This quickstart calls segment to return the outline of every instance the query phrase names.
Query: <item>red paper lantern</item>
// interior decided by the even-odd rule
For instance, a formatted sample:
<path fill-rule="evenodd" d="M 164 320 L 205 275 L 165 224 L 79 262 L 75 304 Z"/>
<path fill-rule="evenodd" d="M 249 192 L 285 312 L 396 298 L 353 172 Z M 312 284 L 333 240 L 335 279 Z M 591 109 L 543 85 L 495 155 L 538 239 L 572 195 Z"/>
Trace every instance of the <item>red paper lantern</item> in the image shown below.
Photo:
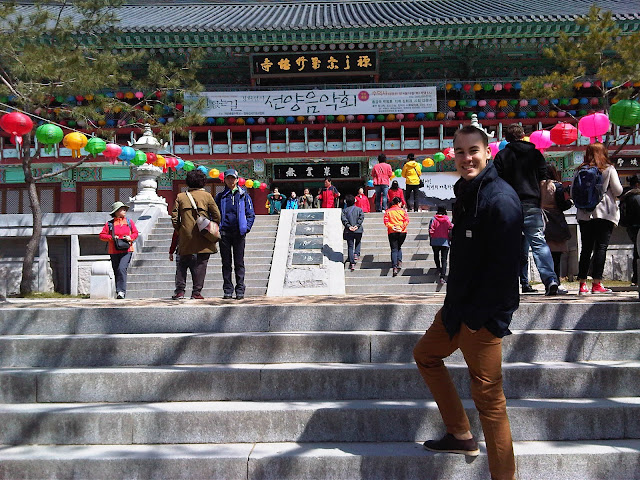
<path fill-rule="evenodd" d="M 459 112 L 456 112 L 456 118 L 460 119 L 464 119 L 465 117 L 465 112 L 461 111 L 457 111 Z"/>
<path fill-rule="evenodd" d="M 227 119 L 227 123 L 230 125 L 234 125 L 236 122 L 236 118 L 232 117 L 230 117 Z"/>
<path fill-rule="evenodd" d="M 30 117 L 20 112 L 12 112 L 0 117 L 0 127 L 11 135 L 11 138 L 15 137 L 15 141 L 19 146 L 22 142 L 22 136 L 30 132 L 33 127 L 33 123 Z"/>
<path fill-rule="evenodd" d="M 507 115 L 504 111 L 499 111 L 496 116 L 498 119 L 502 119 L 506 118 L 506 114 Z"/>
<path fill-rule="evenodd" d="M 472 88 L 472 85 L 468 84 L 465 84 L 464 83 L 463 88 L 465 92 L 469 92 Z"/>
<path fill-rule="evenodd" d="M 359 114 L 361 115 L 357 115 L 357 118 L 356 116 L 358 122 L 364 122 L 366 118 L 365 115 Z"/>
<path fill-rule="evenodd" d="M 115 95 L 117 99 L 124 99 L 125 95 L 123 92 L 117 92 Z"/>
<path fill-rule="evenodd" d="M 242 177 L 240 177 L 239 179 L 238 177 L 238 182 L 237 182 L 239 186 L 244 186 L 246 182 L 246 179 Z"/>
<path fill-rule="evenodd" d="M 551 141 L 557 145 L 567 145 L 572 143 L 576 141 L 578 136 L 578 132 L 576 128 L 572 125 L 568 123 L 559 123 L 551 129 L 550 134 Z"/>
<path fill-rule="evenodd" d="M 319 115 L 315 118 L 317 118 L 318 122 L 324 122 L 326 117 L 323 115 Z"/>
<path fill-rule="evenodd" d="M 505 83 L 504 85 L 504 89 L 508 91 L 510 91 L 513 87 L 514 86 L 510 83 Z"/>
<path fill-rule="evenodd" d="M 157 155 L 153 152 L 146 152 L 146 156 L 147 158 L 146 163 L 149 164 L 154 164 L 157 160 Z"/>
<path fill-rule="evenodd" d="M 271 125 L 276 123 L 276 118 L 274 117 L 268 117 L 267 119 L 267 123 Z"/>
<path fill-rule="evenodd" d="M 406 115 L 408 116 L 406 117 L 408 121 L 412 121 L 414 120 L 416 115 L 414 113 L 410 113 Z"/>
<path fill-rule="evenodd" d="M 218 177 L 220 181 L 224 181 L 224 174 L 225 173 L 221 172 Z"/>
<path fill-rule="evenodd" d="M 498 103 L 497 100 L 493 99 L 492 99 L 488 101 L 488 103 L 491 108 L 495 108 L 496 107 Z"/>

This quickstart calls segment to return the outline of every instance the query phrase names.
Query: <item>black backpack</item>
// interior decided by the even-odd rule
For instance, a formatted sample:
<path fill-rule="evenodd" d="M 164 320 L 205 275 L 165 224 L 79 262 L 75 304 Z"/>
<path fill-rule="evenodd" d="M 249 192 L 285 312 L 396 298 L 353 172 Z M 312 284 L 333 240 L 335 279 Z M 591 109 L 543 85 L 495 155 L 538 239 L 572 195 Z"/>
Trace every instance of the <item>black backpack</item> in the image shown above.
<path fill-rule="evenodd" d="M 603 178 L 602 173 L 596 166 L 582 165 L 579 170 L 578 173 L 574 179 L 571 190 L 571 196 L 576 207 L 588 211 L 593 211 L 603 198 L 605 192 L 603 188 Z"/>
<path fill-rule="evenodd" d="M 556 205 L 561 211 L 565 211 L 569 209 L 574 205 L 570 197 L 568 189 L 560 182 L 554 181 L 555 189 L 556 187 L 554 197 Z"/>

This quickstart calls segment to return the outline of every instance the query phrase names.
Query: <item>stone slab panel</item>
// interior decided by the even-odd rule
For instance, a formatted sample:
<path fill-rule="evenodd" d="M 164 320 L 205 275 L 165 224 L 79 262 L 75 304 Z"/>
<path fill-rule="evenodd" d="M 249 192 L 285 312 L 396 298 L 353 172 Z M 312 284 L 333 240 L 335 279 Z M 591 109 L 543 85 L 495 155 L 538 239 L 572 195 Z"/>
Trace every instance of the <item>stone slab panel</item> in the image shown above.
<path fill-rule="evenodd" d="M 0 403 L 30 403 L 36 401 L 36 374 L 25 372 L 8 372 L 0 370 Z"/>

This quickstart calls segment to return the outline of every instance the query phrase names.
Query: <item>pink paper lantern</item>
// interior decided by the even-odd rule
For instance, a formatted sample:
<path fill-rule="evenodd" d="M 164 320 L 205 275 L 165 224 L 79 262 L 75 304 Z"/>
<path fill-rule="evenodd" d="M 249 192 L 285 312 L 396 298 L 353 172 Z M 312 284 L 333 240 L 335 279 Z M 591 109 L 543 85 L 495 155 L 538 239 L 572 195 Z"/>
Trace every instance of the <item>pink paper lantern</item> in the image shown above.
<path fill-rule="evenodd" d="M 267 184 L 263 182 L 264 183 L 261 183 L 259 188 L 260 188 L 261 191 L 265 191 L 267 187 Z"/>
<path fill-rule="evenodd" d="M 312 123 L 316 121 L 316 117 L 313 115 L 311 115 L 307 117 L 307 120 L 311 123 Z"/>
<path fill-rule="evenodd" d="M 144 98 L 144 93 L 140 91 L 139 91 L 135 93 L 135 97 L 138 99 L 140 99 Z"/>
<path fill-rule="evenodd" d="M 242 177 L 240 177 L 237 182 L 239 186 L 244 186 L 246 182 L 246 179 Z"/>
<path fill-rule="evenodd" d="M 503 85 L 499 83 L 498 83 L 494 85 L 494 91 L 501 91 L 503 89 Z"/>
<path fill-rule="evenodd" d="M 530 142 L 534 144 L 538 150 L 539 150 L 543 153 L 548 148 L 553 145 L 551 138 L 550 131 L 546 130 L 538 130 L 533 132 L 530 136 Z"/>
<path fill-rule="evenodd" d="M 499 151 L 499 146 L 498 142 L 492 142 L 488 144 L 491 152 L 491 157 L 494 158 L 496 158 L 495 157 Z"/>
<path fill-rule="evenodd" d="M 558 110 L 557 115 L 559 118 L 563 118 L 567 115 L 565 111 L 559 111 Z"/>
<path fill-rule="evenodd" d="M 522 107 L 526 107 L 528 105 L 528 101 L 524 99 L 523 99 L 519 101 L 519 106 Z"/>
<path fill-rule="evenodd" d="M 404 114 L 400 113 L 396 115 L 396 119 L 399 121 L 402 121 L 404 118 Z"/>
<path fill-rule="evenodd" d="M 447 111 L 446 118 L 447 120 L 451 120 L 455 119 L 455 112 L 451 111 L 449 111 L 448 113 Z"/>
<path fill-rule="evenodd" d="M 116 144 L 112 143 L 107 143 L 105 150 L 101 154 L 108 159 L 112 164 L 116 164 L 118 160 L 118 156 L 122 153 L 122 147 Z"/>
<path fill-rule="evenodd" d="M 450 160 L 454 158 L 455 154 L 454 149 L 451 147 L 447 147 L 443 152 L 445 156 L 445 159 Z"/>
<path fill-rule="evenodd" d="M 354 121 L 355 117 L 354 115 L 347 115 L 346 118 L 347 121 L 350 122 Z"/>
<path fill-rule="evenodd" d="M 495 112 L 487 112 L 486 114 L 486 118 L 489 119 L 494 119 L 495 117 Z"/>
<path fill-rule="evenodd" d="M 479 100 L 478 102 L 478 106 L 481 107 L 485 107 L 487 105 L 487 101 L 485 100 Z"/>
<path fill-rule="evenodd" d="M 590 138 L 590 142 L 594 143 L 596 139 L 598 141 L 602 141 L 601 137 L 609 131 L 610 127 L 610 122 L 608 116 L 602 113 L 594 113 L 581 118 L 578 123 L 578 129 L 582 135 Z"/>
<path fill-rule="evenodd" d="M 583 88 L 590 88 L 592 86 L 591 82 L 584 82 L 583 84 Z"/>
<path fill-rule="evenodd" d="M 266 120 L 264 117 L 260 117 L 257 119 L 257 123 L 260 124 L 265 124 Z"/>

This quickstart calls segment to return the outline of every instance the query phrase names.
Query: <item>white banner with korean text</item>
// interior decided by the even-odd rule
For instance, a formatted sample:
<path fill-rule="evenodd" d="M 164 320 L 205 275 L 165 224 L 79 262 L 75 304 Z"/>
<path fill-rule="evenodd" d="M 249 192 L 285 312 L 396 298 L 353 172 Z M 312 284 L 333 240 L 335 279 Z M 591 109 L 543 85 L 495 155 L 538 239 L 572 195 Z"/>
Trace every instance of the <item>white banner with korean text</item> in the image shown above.
<path fill-rule="evenodd" d="M 405 88 L 338 89 L 326 90 L 254 91 L 232 92 L 204 92 L 199 95 L 207 100 L 204 110 L 198 113 L 208 117 L 264 117 L 324 115 L 376 114 L 437 112 L 436 87 L 410 87 Z"/>

